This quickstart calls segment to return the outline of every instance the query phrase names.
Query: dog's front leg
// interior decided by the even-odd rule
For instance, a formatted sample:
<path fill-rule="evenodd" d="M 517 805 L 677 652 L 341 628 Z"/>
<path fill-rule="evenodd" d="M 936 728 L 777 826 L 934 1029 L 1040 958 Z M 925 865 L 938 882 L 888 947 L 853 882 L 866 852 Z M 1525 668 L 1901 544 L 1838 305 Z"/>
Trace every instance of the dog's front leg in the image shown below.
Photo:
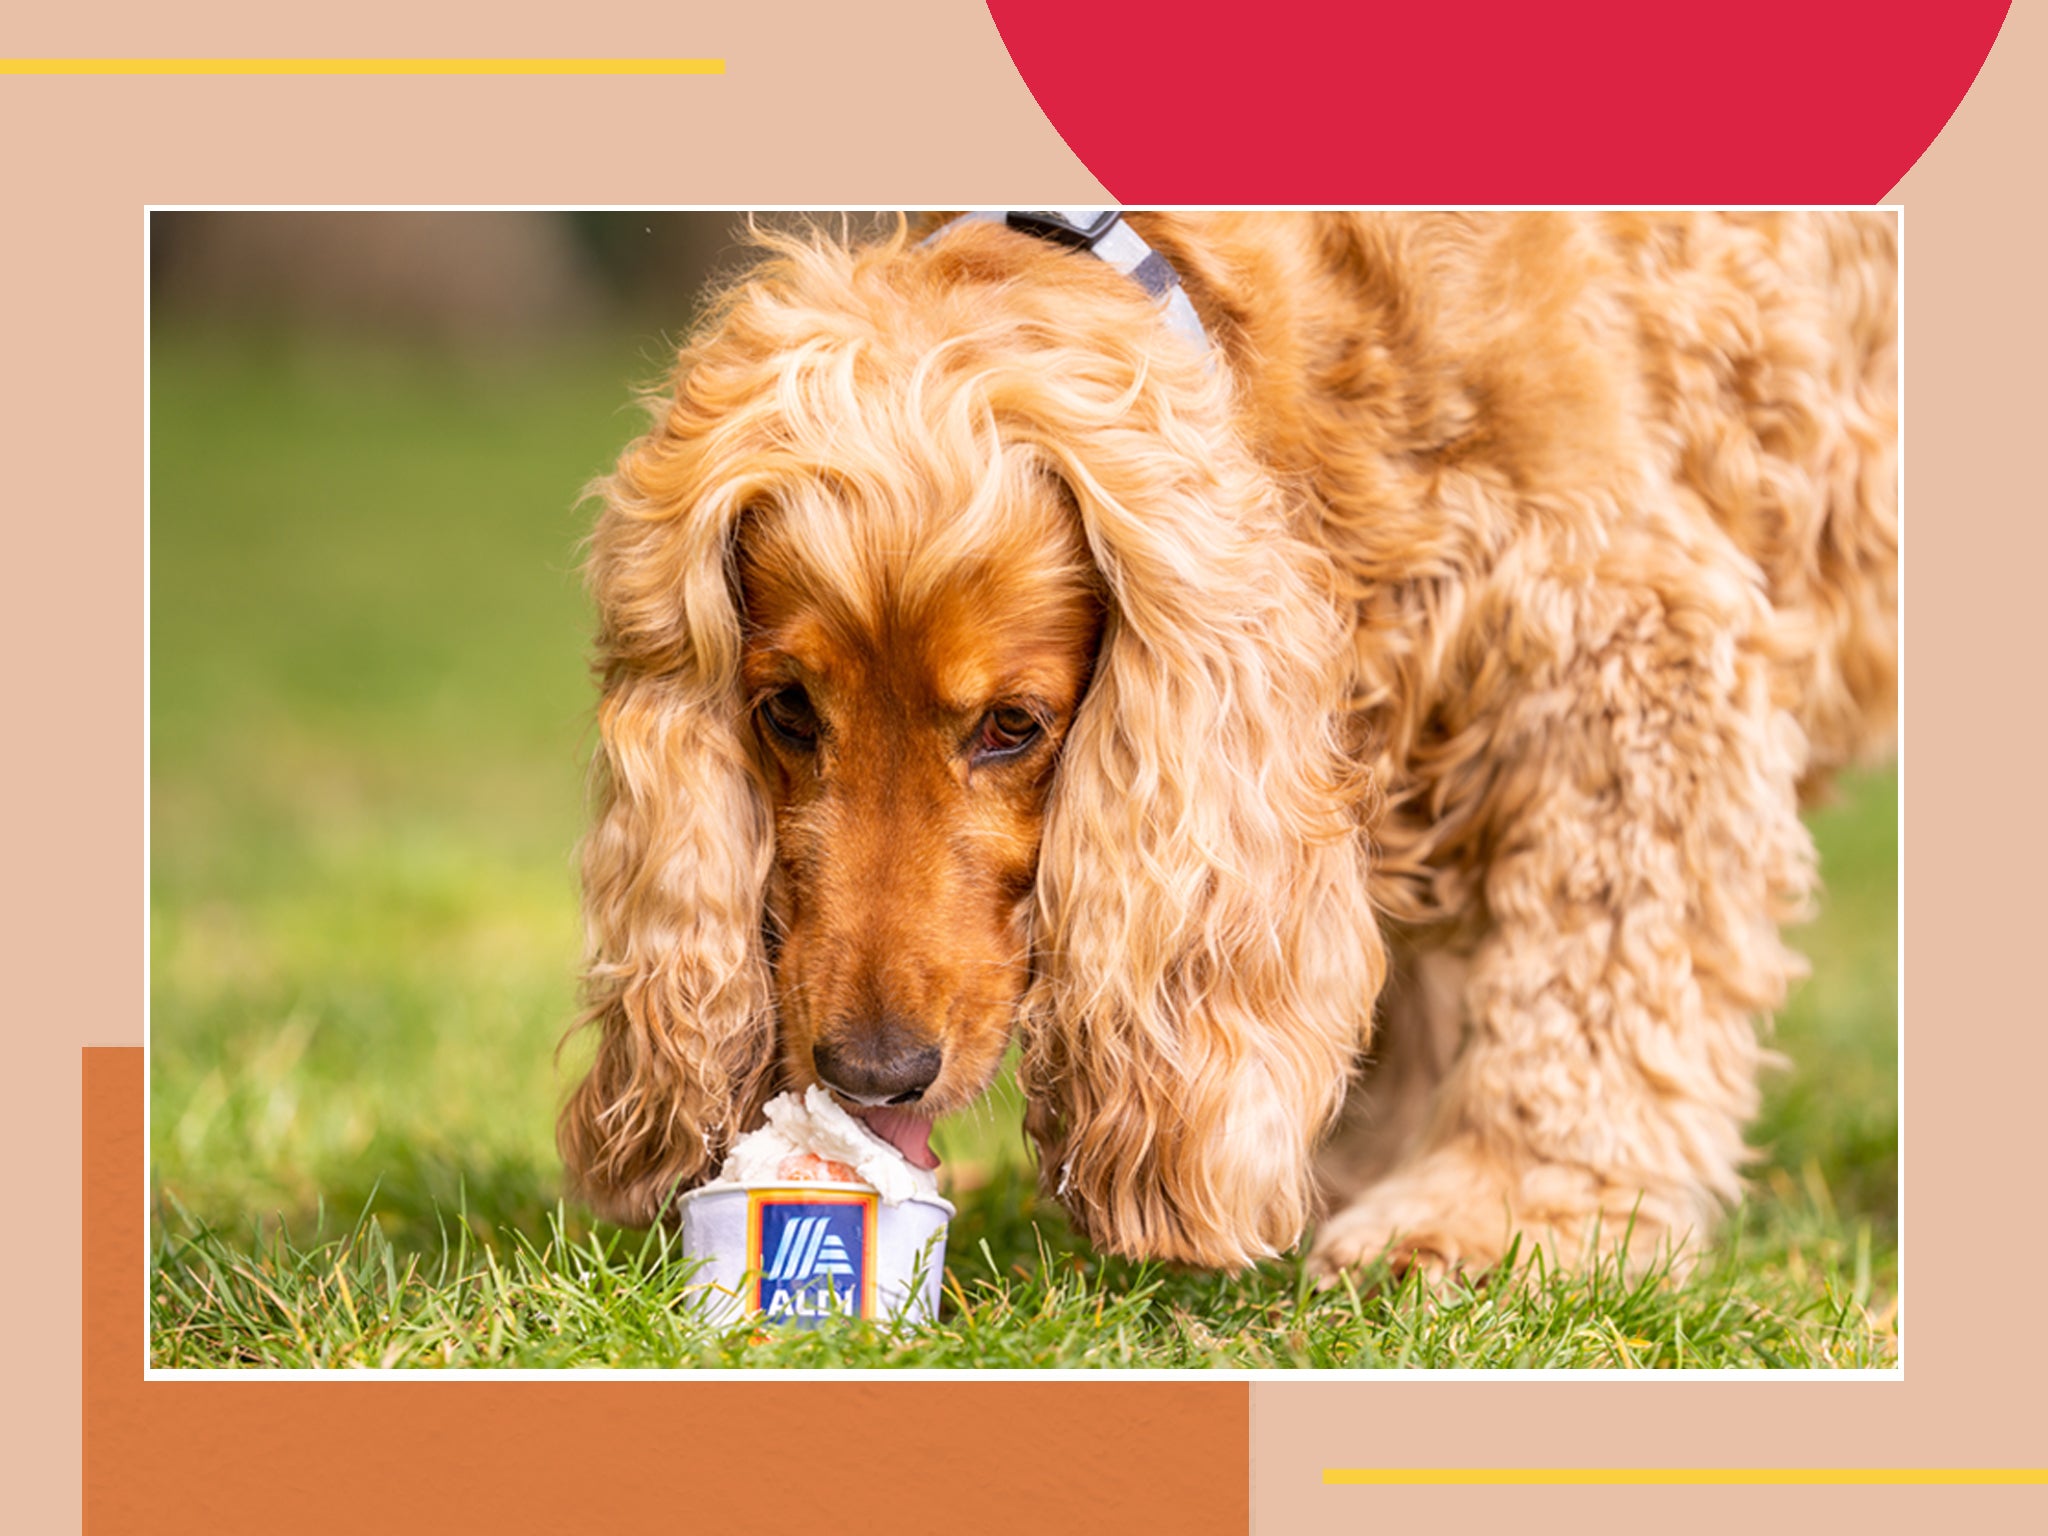
<path fill-rule="evenodd" d="M 1802 741 L 1771 695 L 1768 659 L 1726 611 L 1701 613 L 1680 586 L 1620 591 L 1602 585 L 1541 594 L 1579 635 L 1494 716 L 1493 849 L 1483 871 L 1482 934 L 1462 984 L 1463 1043 L 1412 1145 L 1389 1172 L 1322 1225 L 1311 1261 L 1325 1275 L 1388 1255 L 1397 1268 L 1487 1270 L 1518 1231 L 1569 1266 L 1622 1249 L 1637 1270 L 1667 1250 L 1682 1254 L 1738 1189 L 1743 1126 L 1756 1107 L 1757 1019 L 1777 1005 L 1798 961 L 1783 947 L 1777 925 L 1801 907 L 1810 881 L 1811 845 L 1794 807 Z"/>

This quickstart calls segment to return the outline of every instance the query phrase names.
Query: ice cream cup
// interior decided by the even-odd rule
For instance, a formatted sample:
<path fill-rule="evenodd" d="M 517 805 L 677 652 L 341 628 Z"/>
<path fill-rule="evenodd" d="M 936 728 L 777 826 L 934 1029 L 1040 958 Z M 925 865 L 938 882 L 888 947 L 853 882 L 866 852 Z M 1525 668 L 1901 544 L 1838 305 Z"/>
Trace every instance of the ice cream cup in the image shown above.
<path fill-rule="evenodd" d="M 837 1182 L 791 1182 L 770 1184 L 715 1185 L 686 1194 L 678 1202 L 683 1257 L 703 1261 L 693 1285 L 706 1319 L 722 1324 L 744 1316 L 813 1327 L 834 1316 L 927 1323 L 936 1318 L 943 1275 L 947 1226 L 955 1207 L 937 1196 L 914 1196 L 890 1206 L 869 1185 Z"/>

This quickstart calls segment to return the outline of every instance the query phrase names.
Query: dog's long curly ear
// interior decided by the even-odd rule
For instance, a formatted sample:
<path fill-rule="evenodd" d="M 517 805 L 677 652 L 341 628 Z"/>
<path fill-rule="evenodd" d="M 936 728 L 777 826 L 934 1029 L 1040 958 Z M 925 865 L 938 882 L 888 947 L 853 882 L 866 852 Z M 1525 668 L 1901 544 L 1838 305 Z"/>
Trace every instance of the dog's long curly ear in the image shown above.
<path fill-rule="evenodd" d="M 1312 1152 L 1338 1108 L 1384 974 L 1384 950 L 1368 897 L 1361 812 L 1370 789 L 1342 742 L 1349 635 L 1324 557 L 1290 528 L 1287 501 L 1230 430 L 1223 382 L 1153 352 L 1092 421 L 1073 414 L 1040 440 L 1074 494 L 1113 609 L 1091 688 L 1065 747 L 1044 836 L 1038 881 L 1041 975 L 1029 1000 L 1022 1070 L 1044 1178 L 1097 1247 L 1124 1254 L 1233 1268 L 1295 1243 L 1310 1212 Z"/>
<path fill-rule="evenodd" d="M 698 483 L 680 404 L 667 423 L 628 449 L 615 473 L 598 487 L 606 502 L 592 540 L 588 577 L 600 614 L 598 667 L 603 681 L 597 819 L 583 849 L 583 879 L 588 951 L 585 1024 L 599 1031 L 596 1061 L 561 1113 L 557 1140 L 577 1194 L 605 1217 L 638 1226 L 660 1219 L 675 1191 L 706 1178 L 771 1089 L 774 1046 L 771 991 L 760 926 L 771 853 L 768 813 L 740 734 L 741 621 L 728 577 L 735 497 Z"/>

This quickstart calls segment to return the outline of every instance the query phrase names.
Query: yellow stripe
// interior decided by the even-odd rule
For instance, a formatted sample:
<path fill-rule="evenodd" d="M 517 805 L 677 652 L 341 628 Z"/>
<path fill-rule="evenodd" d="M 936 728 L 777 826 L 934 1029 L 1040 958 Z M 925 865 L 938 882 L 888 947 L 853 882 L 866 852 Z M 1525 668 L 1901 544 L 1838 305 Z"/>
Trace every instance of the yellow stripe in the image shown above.
<path fill-rule="evenodd" d="M 0 58 L 0 75 L 720 75 L 726 71 L 724 59 L 571 58 Z"/>
<path fill-rule="evenodd" d="M 1321 1476 L 1325 1485 L 1802 1485 L 2048 1485 L 2048 1468 L 1550 1468 L 1493 1469 L 1469 1468 L 1406 1469 L 1326 1469 Z"/>

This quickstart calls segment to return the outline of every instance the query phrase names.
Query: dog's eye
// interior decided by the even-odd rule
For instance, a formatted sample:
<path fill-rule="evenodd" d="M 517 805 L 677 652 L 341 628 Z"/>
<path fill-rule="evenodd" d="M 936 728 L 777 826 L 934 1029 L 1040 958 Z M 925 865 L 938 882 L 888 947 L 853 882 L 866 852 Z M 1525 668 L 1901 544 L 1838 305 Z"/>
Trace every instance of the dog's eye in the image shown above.
<path fill-rule="evenodd" d="M 791 685 L 763 700 L 760 712 L 771 733 L 789 745 L 799 748 L 809 748 L 815 744 L 819 728 L 817 716 L 807 693 L 801 686 Z"/>
<path fill-rule="evenodd" d="M 1036 718 L 1025 709 L 1013 706 L 1001 706 L 989 712 L 982 721 L 976 747 L 976 755 L 983 758 L 998 758 L 1018 754 L 1041 734 L 1042 728 Z"/>

